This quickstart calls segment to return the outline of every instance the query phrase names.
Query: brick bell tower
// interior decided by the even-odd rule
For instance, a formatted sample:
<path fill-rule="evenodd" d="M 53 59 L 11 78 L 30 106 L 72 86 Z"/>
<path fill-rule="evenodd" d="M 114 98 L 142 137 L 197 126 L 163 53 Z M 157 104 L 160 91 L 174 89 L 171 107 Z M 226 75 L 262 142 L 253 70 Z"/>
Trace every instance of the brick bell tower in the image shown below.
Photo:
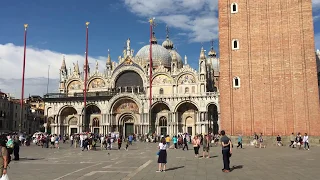
<path fill-rule="evenodd" d="M 219 0 L 219 15 L 220 79 L 220 91 L 221 129 L 226 130 L 228 134 L 234 135 L 241 134 L 251 136 L 254 132 L 272 136 L 283 135 L 288 135 L 292 133 L 307 133 L 312 136 L 320 136 L 319 97 L 318 91 L 313 22 L 311 0 Z"/>

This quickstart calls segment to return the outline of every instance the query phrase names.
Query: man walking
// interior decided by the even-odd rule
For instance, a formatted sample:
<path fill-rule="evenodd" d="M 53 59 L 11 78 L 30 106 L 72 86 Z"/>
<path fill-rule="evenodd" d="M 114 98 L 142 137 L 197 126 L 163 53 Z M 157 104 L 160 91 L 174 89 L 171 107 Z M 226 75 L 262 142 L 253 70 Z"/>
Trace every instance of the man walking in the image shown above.
<path fill-rule="evenodd" d="M 231 140 L 227 137 L 224 130 L 222 130 L 221 133 L 222 136 L 220 140 L 221 142 L 223 158 L 224 169 L 223 167 L 222 171 L 226 173 L 230 172 L 230 158 L 232 154 L 232 144 Z"/>

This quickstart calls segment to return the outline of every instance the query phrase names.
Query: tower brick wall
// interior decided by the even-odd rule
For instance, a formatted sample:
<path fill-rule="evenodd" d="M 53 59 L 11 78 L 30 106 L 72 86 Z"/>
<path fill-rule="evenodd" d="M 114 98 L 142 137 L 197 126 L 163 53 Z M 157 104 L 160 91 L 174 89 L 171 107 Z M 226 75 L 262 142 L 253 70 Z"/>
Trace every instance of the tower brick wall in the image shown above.
<path fill-rule="evenodd" d="M 255 132 L 267 135 L 287 135 L 299 132 L 316 136 L 320 136 L 319 96 L 318 92 L 316 62 L 314 42 L 314 34 L 312 14 L 312 0 L 219 0 L 219 19 L 220 63 L 220 91 L 221 129 L 225 129 L 228 133 L 234 135 L 238 134 L 251 135 Z M 233 88 L 233 77 L 240 77 L 240 88 Z M 232 50 L 232 39 L 237 39 L 239 43 L 239 50 Z M 231 3 L 237 3 L 238 13 L 231 13 Z"/>

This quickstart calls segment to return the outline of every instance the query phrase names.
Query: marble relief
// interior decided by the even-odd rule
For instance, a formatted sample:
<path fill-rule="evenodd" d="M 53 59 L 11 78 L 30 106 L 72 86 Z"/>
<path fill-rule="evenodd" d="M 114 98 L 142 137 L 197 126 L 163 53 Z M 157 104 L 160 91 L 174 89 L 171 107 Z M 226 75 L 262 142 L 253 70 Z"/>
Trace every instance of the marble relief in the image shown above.
<path fill-rule="evenodd" d="M 131 100 L 122 100 L 118 103 L 116 104 L 119 104 L 115 111 L 115 113 L 120 114 L 124 112 L 128 112 L 139 113 L 139 109 L 136 103 Z"/>
<path fill-rule="evenodd" d="M 153 80 L 153 83 L 156 84 L 171 84 L 173 82 L 172 79 L 165 75 L 160 75 L 156 76 Z"/>
<path fill-rule="evenodd" d="M 106 85 L 103 79 L 98 78 L 93 80 L 92 80 L 89 85 L 89 88 L 93 88 L 91 89 L 98 88 L 102 88 L 106 86 Z"/>
<path fill-rule="evenodd" d="M 77 90 L 78 90 L 82 89 L 82 85 L 80 81 L 72 81 L 68 86 L 68 91 Z"/>

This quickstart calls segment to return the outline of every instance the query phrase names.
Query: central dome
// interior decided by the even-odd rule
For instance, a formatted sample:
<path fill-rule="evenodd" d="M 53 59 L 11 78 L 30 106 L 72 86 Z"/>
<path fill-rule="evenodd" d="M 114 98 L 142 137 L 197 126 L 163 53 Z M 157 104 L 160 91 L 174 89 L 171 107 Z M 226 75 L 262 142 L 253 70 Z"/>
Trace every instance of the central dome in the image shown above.
<path fill-rule="evenodd" d="M 152 44 L 152 53 L 153 67 L 158 67 L 160 64 L 164 66 L 165 67 L 170 68 L 172 59 L 169 51 L 165 48 L 160 45 L 156 44 Z M 149 53 L 150 49 L 150 45 L 146 45 L 139 50 L 136 55 L 135 58 L 143 63 L 149 63 L 150 59 Z"/>

